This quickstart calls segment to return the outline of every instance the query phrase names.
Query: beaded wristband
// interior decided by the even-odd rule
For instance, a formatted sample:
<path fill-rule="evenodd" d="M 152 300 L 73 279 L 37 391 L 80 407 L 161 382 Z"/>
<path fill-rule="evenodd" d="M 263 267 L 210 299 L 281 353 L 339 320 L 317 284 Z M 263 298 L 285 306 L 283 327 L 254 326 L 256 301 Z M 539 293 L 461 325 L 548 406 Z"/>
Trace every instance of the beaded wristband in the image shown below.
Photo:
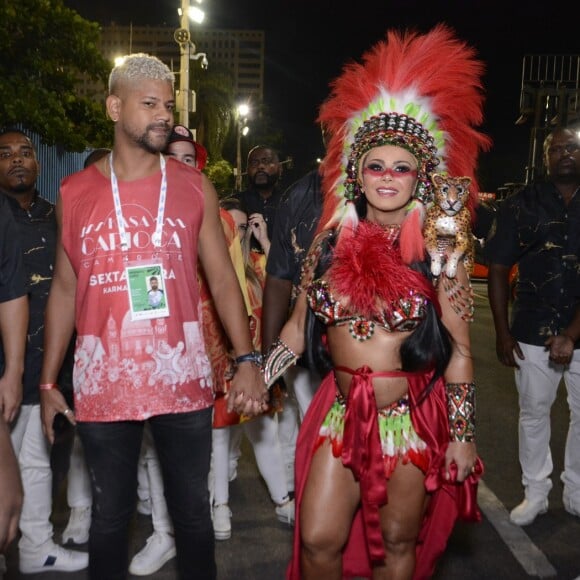
<path fill-rule="evenodd" d="M 59 385 L 55 383 L 47 383 L 45 384 L 39 384 L 39 388 L 41 391 L 46 390 L 52 390 L 54 389 L 58 390 L 59 389 Z"/>
<path fill-rule="evenodd" d="M 278 337 L 272 345 L 265 358 L 263 367 L 264 379 L 268 388 L 291 366 L 298 360 L 298 356 Z"/>
<path fill-rule="evenodd" d="M 466 383 L 446 383 L 450 440 L 460 442 L 473 442 L 475 439 L 475 382 Z"/>
<path fill-rule="evenodd" d="M 252 352 L 239 356 L 235 359 L 235 363 L 238 365 L 244 362 L 251 362 L 257 366 L 261 368 L 262 364 L 262 358 L 261 354 L 257 351 Z"/>

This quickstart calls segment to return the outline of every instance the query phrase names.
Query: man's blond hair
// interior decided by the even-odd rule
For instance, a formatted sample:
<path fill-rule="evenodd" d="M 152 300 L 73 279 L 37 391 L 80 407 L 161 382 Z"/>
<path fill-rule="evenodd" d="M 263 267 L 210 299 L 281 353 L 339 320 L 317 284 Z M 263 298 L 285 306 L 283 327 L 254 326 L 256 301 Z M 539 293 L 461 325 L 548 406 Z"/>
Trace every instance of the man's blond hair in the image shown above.
<path fill-rule="evenodd" d="M 121 63 L 113 68 L 109 77 L 109 94 L 115 94 L 120 84 L 135 81 L 146 79 L 167 81 L 173 85 L 175 80 L 174 74 L 161 60 L 154 56 L 143 53 L 136 53 L 125 56 L 121 59 Z"/>

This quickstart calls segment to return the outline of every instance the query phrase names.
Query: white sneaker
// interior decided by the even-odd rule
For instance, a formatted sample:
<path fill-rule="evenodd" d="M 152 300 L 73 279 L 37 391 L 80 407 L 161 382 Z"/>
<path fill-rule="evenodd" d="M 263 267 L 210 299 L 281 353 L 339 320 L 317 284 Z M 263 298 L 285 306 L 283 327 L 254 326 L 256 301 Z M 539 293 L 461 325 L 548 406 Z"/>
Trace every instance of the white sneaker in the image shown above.
<path fill-rule="evenodd" d="M 543 514 L 547 512 L 548 508 L 548 498 L 540 498 L 532 500 L 526 498 L 510 512 L 510 521 L 516 525 L 523 526 L 531 524 L 539 514 Z"/>
<path fill-rule="evenodd" d="M 20 549 L 19 556 L 19 568 L 21 573 L 28 574 L 56 571 L 63 572 L 70 572 L 82 570 L 88 567 L 89 561 L 89 553 L 66 549 L 51 542 L 48 542 L 42 546 L 42 550 L 35 552 L 27 552 Z"/>
<path fill-rule="evenodd" d="M 129 568 L 130 573 L 137 576 L 144 576 L 153 574 L 163 567 L 164 564 L 176 556 L 175 540 L 173 536 L 167 533 L 154 531 L 152 535 L 147 540 L 146 544 L 132 559 Z"/>
<path fill-rule="evenodd" d="M 277 517 L 280 522 L 290 525 L 294 525 L 295 519 L 295 502 L 293 498 L 284 504 L 276 507 L 275 512 Z"/>
<path fill-rule="evenodd" d="M 231 519 L 232 513 L 227 504 L 221 504 L 214 507 L 213 512 L 213 523 L 215 539 L 218 540 L 228 540 L 231 536 Z"/>
<path fill-rule="evenodd" d="M 137 512 L 141 514 L 146 516 L 150 516 L 152 513 L 152 505 L 151 498 L 148 498 L 143 500 L 139 499 L 137 503 Z"/>
<path fill-rule="evenodd" d="M 563 497 L 563 504 L 566 511 L 572 515 L 580 517 L 580 503 L 571 497 L 564 490 Z"/>
<path fill-rule="evenodd" d="M 75 508 L 73 507 L 70 512 L 68 523 L 62 534 L 62 540 L 63 544 L 83 544 L 89 541 L 89 532 L 91 521 L 91 507 L 84 507 Z"/>

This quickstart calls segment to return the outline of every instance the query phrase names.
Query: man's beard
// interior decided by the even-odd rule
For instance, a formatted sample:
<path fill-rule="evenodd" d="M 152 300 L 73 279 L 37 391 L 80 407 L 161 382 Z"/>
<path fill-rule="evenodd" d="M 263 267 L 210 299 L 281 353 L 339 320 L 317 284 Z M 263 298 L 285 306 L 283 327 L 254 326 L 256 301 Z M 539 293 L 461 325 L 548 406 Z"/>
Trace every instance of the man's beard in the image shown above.
<path fill-rule="evenodd" d="M 271 189 L 275 186 L 278 181 L 278 175 L 274 174 L 274 175 L 267 174 L 266 173 L 267 177 L 266 181 L 262 181 L 256 182 L 254 177 L 252 181 L 252 185 L 256 190 L 267 189 L 265 190 Z M 263 175 L 265 174 L 260 174 Z"/>
<path fill-rule="evenodd" d="M 147 126 L 143 134 L 135 138 L 135 142 L 146 151 L 153 154 L 158 153 L 166 149 L 168 140 L 170 135 L 169 125 L 165 124 L 161 125 L 152 125 Z M 165 139 L 163 141 L 155 142 L 150 136 L 150 132 L 161 126 L 168 129 Z"/>

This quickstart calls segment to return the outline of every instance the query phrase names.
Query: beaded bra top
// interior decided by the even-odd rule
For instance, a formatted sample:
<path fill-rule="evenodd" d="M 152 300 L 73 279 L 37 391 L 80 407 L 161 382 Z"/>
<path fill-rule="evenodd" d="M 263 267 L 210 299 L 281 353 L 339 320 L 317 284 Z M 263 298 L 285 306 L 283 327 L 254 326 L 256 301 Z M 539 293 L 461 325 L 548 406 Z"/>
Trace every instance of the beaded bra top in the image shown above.
<path fill-rule="evenodd" d="M 367 320 L 363 317 L 352 314 L 334 297 L 327 281 L 323 279 L 317 279 L 307 288 L 307 301 L 317 318 L 327 325 L 338 325 L 351 324 L 351 332 L 359 336 L 361 332 L 365 334 L 377 325 L 389 332 L 398 331 L 412 331 L 420 324 L 425 317 L 425 306 L 426 300 L 424 295 L 411 291 L 407 297 L 402 297 L 392 304 L 374 320 Z"/>
<path fill-rule="evenodd" d="M 428 301 L 433 299 L 433 286 L 424 276 L 403 264 L 396 242 L 400 229 L 395 226 L 387 228 L 361 222 L 352 243 L 348 243 L 348 248 L 336 251 L 331 265 L 324 278 L 313 279 L 305 288 L 307 301 L 315 316 L 326 325 L 338 326 L 348 324 L 351 335 L 361 341 L 369 339 L 377 326 L 389 332 L 414 330 L 424 320 Z"/>

